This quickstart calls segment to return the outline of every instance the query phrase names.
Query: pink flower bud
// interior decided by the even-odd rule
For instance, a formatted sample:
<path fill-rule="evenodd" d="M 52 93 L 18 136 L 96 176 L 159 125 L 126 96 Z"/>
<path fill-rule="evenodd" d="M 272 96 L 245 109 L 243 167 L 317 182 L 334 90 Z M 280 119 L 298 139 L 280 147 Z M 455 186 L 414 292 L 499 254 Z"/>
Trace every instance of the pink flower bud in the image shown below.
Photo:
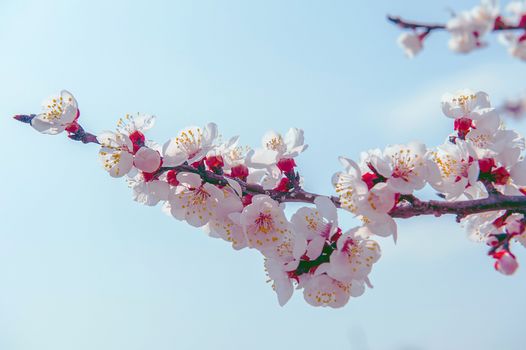
<path fill-rule="evenodd" d="M 222 168 L 224 166 L 224 162 L 222 156 L 218 155 L 214 156 L 209 156 L 205 158 L 205 162 L 209 169 L 214 170 Z"/>
<path fill-rule="evenodd" d="M 171 170 L 166 173 L 166 178 L 168 183 L 173 186 L 177 186 L 180 184 L 178 180 L 177 179 L 177 173 L 175 170 Z"/>
<path fill-rule="evenodd" d="M 289 192 L 289 191 L 292 187 L 292 186 L 289 179 L 285 177 L 284 179 L 283 177 L 275 188 L 276 191 L 283 192 Z"/>
<path fill-rule="evenodd" d="M 140 170 L 147 173 L 151 173 L 155 171 L 160 168 L 161 162 L 161 158 L 159 152 L 149 148 L 145 147 L 141 147 L 137 152 L 134 157 L 134 165 Z"/>
<path fill-rule="evenodd" d="M 454 130 L 458 131 L 458 136 L 462 139 L 464 139 L 467 134 L 471 129 L 473 126 L 472 120 L 468 118 L 464 117 L 462 118 L 455 119 L 454 126 Z"/>
<path fill-rule="evenodd" d="M 75 122 L 68 124 L 65 129 L 68 133 L 72 133 L 72 134 L 76 133 L 80 130 L 80 126 L 75 120 Z"/>
<path fill-rule="evenodd" d="M 291 172 L 294 168 L 296 165 L 296 164 L 293 158 L 285 158 L 278 161 L 277 166 L 282 172 L 287 173 Z"/>
<path fill-rule="evenodd" d="M 245 165 L 242 164 L 232 167 L 231 172 L 231 177 L 238 178 L 244 181 L 246 180 L 249 174 L 249 170 Z"/>
<path fill-rule="evenodd" d="M 135 131 L 129 135 L 130 141 L 132 142 L 133 146 L 133 153 L 136 153 L 140 148 L 144 146 L 145 142 L 145 137 L 143 133 L 137 130 Z"/>
<path fill-rule="evenodd" d="M 514 256 L 510 252 L 506 251 L 500 251 L 502 252 L 495 253 L 494 256 L 497 260 L 494 265 L 496 270 L 505 275 L 511 275 L 518 269 L 518 264 Z"/>
<path fill-rule="evenodd" d="M 494 182 L 499 185 L 506 185 L 510 177 L 510 173 L 503 167 L 499 167 L 492 172 L 493 177 L 494 175 L 495 180 Z"/>
<path fill-rule="evenodd" d="M 495 167 L 495 162 L 493 158 L 484 158 L 478 160 L 480 171 L 480 172 L 485 173 L 490 173 L 493 167 Z"/>
<path fill-rule="evenodd" d="M 486 244 L 489 246 L 494 247 L 501 242 L 499 240 L 495 235 L 490 235 L 486 240 Z"/>

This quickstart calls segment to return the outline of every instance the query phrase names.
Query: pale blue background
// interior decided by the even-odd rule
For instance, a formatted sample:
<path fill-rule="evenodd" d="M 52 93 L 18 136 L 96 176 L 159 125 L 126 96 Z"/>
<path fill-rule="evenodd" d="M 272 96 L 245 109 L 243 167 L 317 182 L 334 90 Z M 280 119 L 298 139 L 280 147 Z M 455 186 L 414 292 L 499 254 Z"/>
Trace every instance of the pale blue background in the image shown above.
<path fill-rule="evenodd" d="M 64 136 L 43 136 L 9 118 L 14 114 L 39 112 L 42 99 L 66 87 L 79 99 L 82 125 L 95 132 L 113 128 L 117 119 L 128 112 L 149 112 L 159 116 L 156 128 L 148 135 L 162 143 L 182 127 L 216 121 L 225 137 L 240 134 L 243 142 L 255 146 L 268 128 L 284 131 L 292 126 L 304 127 L 310 150 L 298 159 L 308 189 L 330 194 L 330 175 L 339 169 L 337 155 L 357 157 L 361 149 L 417 139 L 433 146 L 443 141 L 452 123 L 441 115 L 439 101 L 442 93 L 468 87 L 487 90 L 496 101 L 525 91 L 526 66 L 508 56 L 498 44 L 469 56 L 458 56 L 446 51 L 446 34 L 432 35 L 422 55 L 410 62 L 394 43 L 399 31 L 384 20 L 386 13 L 437 21 L 447 19 L 447 6 L 464 9 L 476 1 L 186 1 L 0 1 L 0 159 L 0 350 L 293 349 L 411 350 L 422 349 L 524 349 L 526 270 L 524 266 L 511 279 L 495 273 L 484 246 L 470 243 L 452 217 L 400 221 L 399 244 L 395 247 L 390 239 L 382 239 L 383 256 L 371 275 L 375 288 L 339 310 L 308 307 L 299 293 L 282 309 L 266 281 L 261 256 L 254 251 L 234 252 L 227 243 L 209 238 L 202 232 L 163 215 L 158 208 L 145 208 L 133 202 L 125 182 L 110 178 L 98 163 L 96 146 L 73 143 Z M 526 259 L 522 246 L 515 248 L 525 267 Z M 342 224 L 348 228 L 352 223 L 344 214 Z"/>

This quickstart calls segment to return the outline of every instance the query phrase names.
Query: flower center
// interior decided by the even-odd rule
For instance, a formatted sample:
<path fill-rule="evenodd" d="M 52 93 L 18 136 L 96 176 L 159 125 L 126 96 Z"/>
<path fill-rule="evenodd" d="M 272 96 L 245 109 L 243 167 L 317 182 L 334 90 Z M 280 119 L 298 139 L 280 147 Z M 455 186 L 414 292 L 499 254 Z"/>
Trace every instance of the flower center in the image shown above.
<path fill-rule="evenodd" d="M 272 231 L 274 227 L 274 222 L 271 215 L 266 213 L 260 213 L 258 217 L 256 218 L 255 223 L 255 224 L 257 231 L 264 233 L 268 233 Z"/>
<path fill-rule="evenodd" d="M 285 150 L 285 146 L 282 138 L 281 135 L 279 135 L 269 140 L 266 144 L 267 149 L 272 150 L 279 152 L 284 152 Z"/>
<path fill-rule="evenodd" d="M 468 173 L 469 165 L 468 161 L 462 159 L 458 160 L 452 157 L 451 155 L 447 154 L 441 157 L 436 154 L 435 153 L 434 160 L 438 166 L 440 170 L 443 177 L 448 178 L 452 177 L 456 179 L 459 177 L 468 177 Z"/>
<path fill-rule="evenodd" d="M 199 127 L 194 130 L 190 129 L 191 130 L 184 131 L 175 139 L 176 145 L 187 154 L 190 159 L 197 154 L 200 150 L 202 145 L 202 141 L 203 135 L 202 131 Z"/>
<path fill-rule="evenodd" d="M 470 95 L 460 95 L 452 100 L 453 103 L 456 104 L 462 108 L 465 113 L 466 113 L 470 112 L 468 103 L 476 98 L 476 96 L 472 94 Z"/>
<path fill-rule="evenodd" d="M 419 156 L 418 154 L 412 155 L 409 149 L 403 149 L 391 156 L 394 167 L 392 174 L 393 178 L 400 178 L 408 182 L 411 174 L 418 175 L 415 171 L 416 163 L 418 160 Z"/>
<path fill-rule="evenodd" d="M 62 116 L 64 112 L 65 108 L 65 103 L 62 96 L 57 98 L 53 98 L 46 106 L 46 111 L 43 118 L 50 122 L 52 121 L 59 120 Z M 68 102 L 72 101 L 72 97 L 68 98 Z"/>
<path fill-rule="evenodd" d="M 207 191 L 206 192 L 202 186 L 199 187 L 193 190 L 193 194 L 190 200 L 190 203 L 195 206 L 203 205 L 207 201 L 210 196 L 210 195 Z"/>
<path fill-rule="evenodd" d="M 485 148 L 489 145 L 491 138 L 492 137 L 488 134 L 484 134 L 482 133 L 476 134 L 472 131 L 468 136 L 469 140 L 473 142 L 478 148 Z"/>

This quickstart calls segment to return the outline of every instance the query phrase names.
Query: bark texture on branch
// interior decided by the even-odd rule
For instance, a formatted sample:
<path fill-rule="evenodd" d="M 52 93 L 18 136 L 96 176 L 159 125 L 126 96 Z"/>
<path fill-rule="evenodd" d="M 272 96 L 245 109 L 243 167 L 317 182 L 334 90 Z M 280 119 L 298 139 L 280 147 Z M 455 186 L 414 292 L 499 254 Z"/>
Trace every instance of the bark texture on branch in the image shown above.
<path fill-rule="evenodd" d="M 471 214 L 493 211 L 505 210 L 511 212 L 526 213 L 526 196 L 509 196 L 498 193 L 491 184 L 485 183 L 489 194 L 488 198 L 458 201 L 442 201 L 438 200 L 422 201 L 411 195 L 402 196 L 396 207 L 390 211 L 389 215 L 394 218 L 408 218 L 425 215 L 441 216 L 447 214 L 457 215 L 457 220 Z M 298 185 L 288 192 L 265 189 L 259 184 L 249 184 L 237 178 L 233 178 L 207 170 L 203 166 L 199 167 L 184 164 L 174 167 L 162 167 L 154 174 L 155 178 L 168 171 L 173 170 L 177 172 L 188 172 L 198 174 L 204 182 L 221 186 L 231 186 L 229 180 L 235 180 L 240 186 L 243 194 L 258 195 L 267 195 L 281 203 L 292 202 L 313 204 L 316 198 L 323 195 L 306 191 Z M 87 132 L 79 125 L 79 130 L 68 135 L 70 139 L 84 143 L 99 143 L 95 135 Z M 24 123 L 30 124 L 35 115 L 18 115 L 13 118 Z M 332 200 L 336 207 L 341 208 L 339 198 L 334 196 L 325 196 Z"/>

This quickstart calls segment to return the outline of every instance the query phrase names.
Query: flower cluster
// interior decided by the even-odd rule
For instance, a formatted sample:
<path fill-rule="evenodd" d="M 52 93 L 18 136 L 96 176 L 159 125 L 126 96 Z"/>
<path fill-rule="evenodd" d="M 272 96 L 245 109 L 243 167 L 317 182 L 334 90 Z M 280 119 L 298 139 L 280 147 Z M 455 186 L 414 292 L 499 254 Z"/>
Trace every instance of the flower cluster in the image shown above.
<path fill-rule="evenodd" d="M 412 31 L 402 33 L 398 39 L 398 43 L 403 49 L 408 57 L 412 58 L 422 50 L 424 39 L 434 30 L 446 30 L 451 35 L 447 46 L 454 52 L 465 54 L 487 46 L 487 43 L 484 38 L 488 33 L 497 31 L 502 32 L 499 36 L 500 42 L 507 47 L 509 54 L 521 60 L 526 60 L 526 2 L 522 0 L 510 2 L 502 12 L 496 0 L 482 0 L 480 4 L 467 11 L 463 11 L 453 15 L 451 19 L 444 25 L 427 24 L 403 21 L 399 18 L 389 17 L 392 22 L 405 29 L 409 29 Z"/>
<path fill-rule="evenodd" d="M 297 157 L 307 149 L 302 130 L 293 128 L 283 135 L 274 131 L 264 134 L 260 148 L 253 149 L 239 145 L 238 136 L 223 142 L 219 138 L 217 125 L 211 122 L 203 127 L 187 127 L 161 146 L 148 139 L 145 134 L 154 124 L 155 117 L 141 114 L 129 115 L 118 121 L 116 130 L 103 132 L 96 136 L 85 132 L 78 123 L 79 113 L 77 103 L 71 94 L 65 91 L 45 105 L 45 112 L 38 115 L 17 115 L 16 119 L 29 124 L 42 133 L 56 134 L 66 130 L 71 139 L 100 145 L 99 157 L 105 170 L 113 177 L 126 177 L 136 202 L 149 206 L 160 205 L 165 213 L 194 227 L 201 227 L 211 236 L 230 242 L 234 249 L 253 248 L 263 255 L 265 268 L 280 305 L 285 305 L 295 290 L 303 290 L 304 299 L 313 306 L 342 307 L 352 297 L 359 297 L 371 285 L 369 274 L 381 255 L 380 247 L 374 238 L 392 236 L 396 242 L 397 226 L 394 218 L 430 214 L 456 213 L 468 230 L 470 238 L 488 244 L 497 270 L 506 275 L 512 274 L 518 266 L 510 247 L 515 240 L 526 246 L 526 162 L 523 158 L 524 140 L 517 132 L 505 128 L 496 109 L 492 107 L 487 93 L 465 90 L 442 97 L 442 112 L 452 120 L 453 132 L 442 145 L 432 148 L 418 142 L 370 150 L 362 153 L 359 161 L 340 156 L 343 170 L 334 174 L 332 181 L 337 196 L 331 197 L 306 192 L 302 187 L 302 179 L 297 170 Z M 415 195 L 428 184 L 445 200 L 437 203 L 420 201 Z M 338 209 L 346 210 L 359 220 L 359 226 L 344 230 L 339 226 Z M 303 202 L 309 204 L 291 213 L 285 210 L 285 202 Z M 522 205 L 505 205 L 510 198 Z"/>

